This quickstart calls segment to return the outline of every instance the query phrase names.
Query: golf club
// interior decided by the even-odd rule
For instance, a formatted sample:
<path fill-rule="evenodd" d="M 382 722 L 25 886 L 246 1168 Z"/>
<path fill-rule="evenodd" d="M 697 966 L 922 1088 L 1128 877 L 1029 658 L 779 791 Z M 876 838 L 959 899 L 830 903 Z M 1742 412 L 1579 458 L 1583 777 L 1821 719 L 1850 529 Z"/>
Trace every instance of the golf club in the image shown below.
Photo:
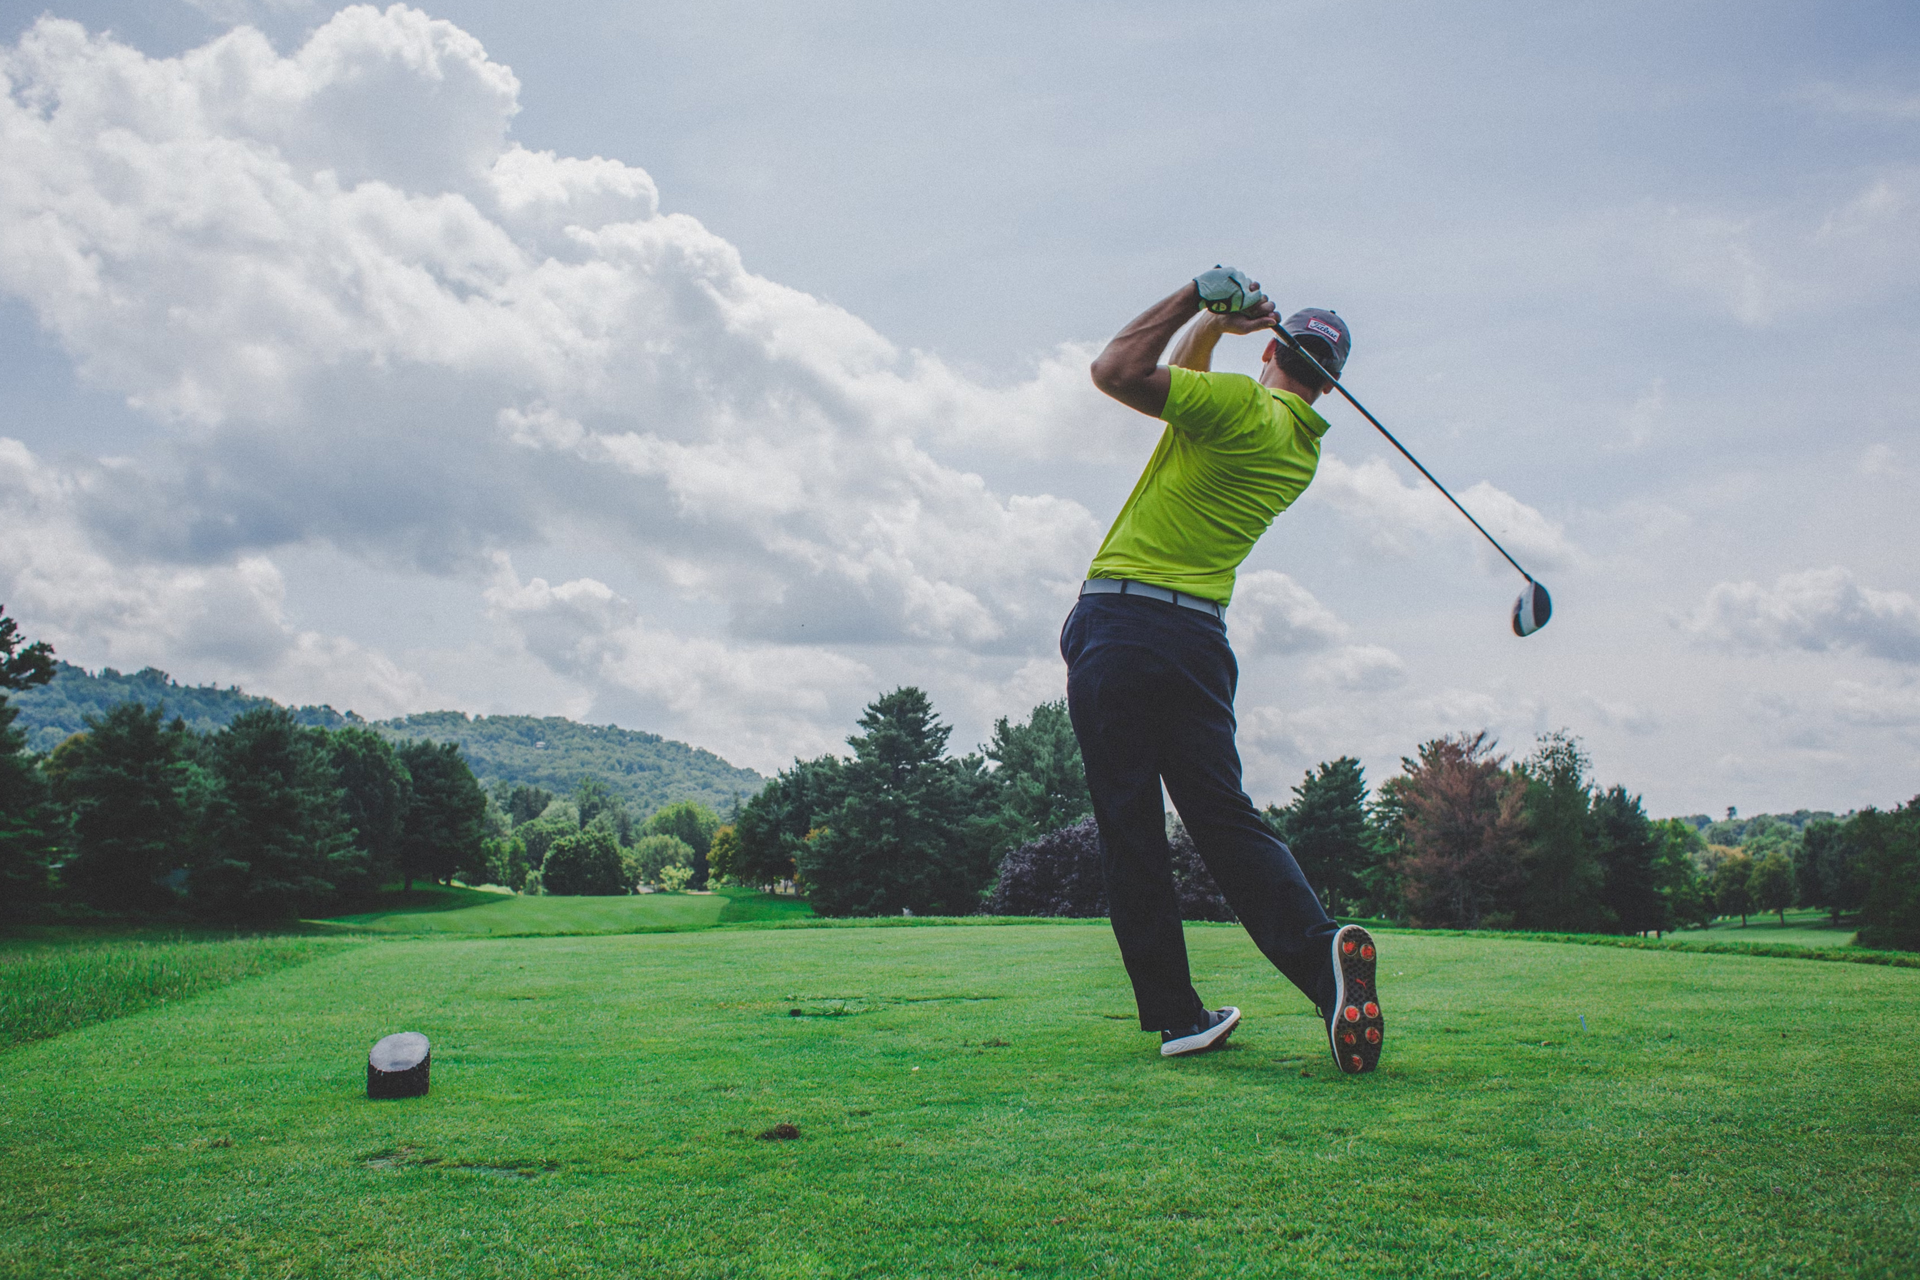
<path fill-rule="evenodd" d="M 1517 636 L 1525 637 L 1545 626 L 1551 617 L 1552 606 L 1549 593 L 1480 523 L 1339 381 L 1295 337 L 1276 322 L 1275 335 L 1304 358 L 1413 465 L 1458 509 L 1502 556 L 1527 580 L 1528 584 L 1514 604 L 1512 612 L 1512 629 Z"/>

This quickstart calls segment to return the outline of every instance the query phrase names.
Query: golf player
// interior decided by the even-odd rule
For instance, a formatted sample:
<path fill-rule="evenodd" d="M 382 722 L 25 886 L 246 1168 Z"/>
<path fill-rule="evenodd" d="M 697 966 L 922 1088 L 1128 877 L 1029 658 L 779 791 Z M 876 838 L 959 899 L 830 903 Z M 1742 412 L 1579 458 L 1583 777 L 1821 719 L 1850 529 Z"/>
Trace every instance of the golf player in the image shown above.
<path fill-rule="evenodd" d="M 1079 741 L 1101 841 L 1111 922 L 1134 991 L 1142 1030 L 1161 1032 L 1161 1054 L 1174 1056 L 1218 1047 L 1240 1019 L 1238 1008 L 1208 1009 L 1192 987 L 1165 826 L 1161 786 L 1171 798 L 1208 869 L 1257 946 L 1322 1012 L 1333 1057 L 1343 1073 L 1371 1072 L 1379 1060 L 1384 1024 L 1377 998 L 1375 942 L 1361 926 L 1336 927 L 1287 848 L 1266 825 L 1242 788 L 1233 706 L 1238 672 L 1224 624 L 1238 567 L 1270 524 L 1312 481 L 1327 423 L 1311 406 L 1332 384 L 1288 343 L 1269 339 L 1258 378 L 1208 370 L 1220 336 L 1281 329 L 1337 378 L 1350 351 L 1346 322 L 1328 310 L 1308 309 L 1277 322 L 1275 306 L 1239 271 L 1216 267 L 1133 319 L 1092 362 L 1092 378 L 1103 393 L 1166 424 L 1158 445 L 1097 553 L 1061 636 L 1071 720 Z M 1168 364 L 1159 360 L 1178 334 Z"/>

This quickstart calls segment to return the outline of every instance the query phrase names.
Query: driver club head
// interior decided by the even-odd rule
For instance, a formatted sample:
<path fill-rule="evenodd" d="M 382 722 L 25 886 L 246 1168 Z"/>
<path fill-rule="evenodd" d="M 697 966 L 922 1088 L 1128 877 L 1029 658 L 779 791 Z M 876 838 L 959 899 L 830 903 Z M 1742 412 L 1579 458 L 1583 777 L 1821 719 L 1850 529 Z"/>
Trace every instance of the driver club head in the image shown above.
<path fill-rule="evenodd" d="M 1512 607 L 1512 629 L 1517 636 L 1525 637 L 1545 626 L 1550 619 L 1552 611 L 1551 599 L 1546 588 L 1538 582 L 1530 580 Z"/>

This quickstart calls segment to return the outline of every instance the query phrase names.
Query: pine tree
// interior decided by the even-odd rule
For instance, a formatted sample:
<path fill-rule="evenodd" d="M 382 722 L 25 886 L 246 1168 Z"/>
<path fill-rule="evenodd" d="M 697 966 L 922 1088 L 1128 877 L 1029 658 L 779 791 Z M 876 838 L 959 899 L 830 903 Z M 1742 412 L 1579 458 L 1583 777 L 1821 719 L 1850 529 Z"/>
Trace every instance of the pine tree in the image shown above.
<path fill-rule="evenodd" d="M 204 754 L 217 787 L 208 806 L 207 833 L 189 881 L 189 896 L 197 910 L 224 919 L 286 918 L 312 913 L 337 903 L 341 883 L 362 883 L 366 875 L 366 854 L 355 847 L 343 808 L 343 795 L 324 731 L 302 727 L 291 712 L 276 707 L 245 711 L 206 743 Z"/>
<path fill-rule="evenodd" d="M 387 740 L 371 730 L 351 727 L 330 734 L 330 754 L 343 791 L 342 804 L 345 817 L 354 831 L 355 845 L 365 853 L 367 873 L 361 883 L 341 885 L 343 892 L 360 895 L 400 876 L 401 848 L 405 816 L 412 799 L 412 780 L 395 750 Z"/>
<path fill-rule="evenodd" d="M 7 705 L 7 694 L 49 683 L 54 675 L 53 649 L 43 641 L 23 645 L 16 624 L 0 604 L 0 917 L 24 915 L 47 897 L 48 868 L 57 851 L 61 835 L 59 815 L 51 803 L 48 785 L 27 745 L 27 734 L 12 727 L 19 709 Z"/>
<path fill-rule="evenodd" d="M 996 855 L 1087 818 L 1093 811 L 1081 756 L 1064 699 L 1035 705 L 1025 723 L 1017 725 L 1004 717 L 996 721 L 993 739 L 984 752 L 997 766 L 991 775 L 998 795 L 999 812 L 995 832 Z"/>
<path fill-rule="evenodd" d="M 1656 862 L 1660 844 L 1639 796 L 1631 796 L 1618 784 L 1595 798 L 1591 807 L 1595 846 L 1603 877 L 1602 898 L 1616 928 L 1625 933 L 1634 934 L 1671 928 L 1671 918 L 1657 884 Z"/>
<path fill-rule="evenodd" d="M 822 915 L 972 914 L 991 878 L 993 826 L 989 805 L 993 785 L 980 757 L 947 758 L 944 753 L 951 729 L 937 721 L 925 693 L 906 686 L 871 703 L 859 723 L 865 732 L 848 739 L 856 758 L 843 768 L 843 799 L 825 818 L 824 827 L 802 844 L 795 859 L 815 910 Z"/>
<path fill-rule="evenodd" d="M 409 890 L 415 877 L 448 883 L 457 874 L 479 883 L 487 877 L 486 824 L 486 796 L 460 753 L 459 743 L 419 740 L 403 744 L 396 752 L 411 781 L 412 795 L 405 813 L 400 844 L 402 884 Z"/>
<path fill-rule="evenodd" d="M 1344 756 L 1307 772 L 1302 782 L 1293 788 L 1294 800 L 1283 810 L 1271 808 L 1267 814 L 1331 914 L 1355 914 L 1368 894 L 1362 877 L 1380 858 L 1367 808 L 1367 789 L 1361 764 L 1356 758 Z"/>
<path fill-rule="evenodd" d="M 1587 932 L 1603 931 L 1614 922 L 1603 897 L 1605 874 L 1595 846 L 1587 759 L 1576 738 L 1562 730 L 1542 736 L 1521 770 L 1526 779 L 1526 806 L 1530 836 L 1524 863 L 1524 885 L 1518 901 L 1517 923 L 1527 928 Z"/>
<path fill-rule="evenodd" d="M 115 912 L 156 912 L 179 906 L 182 899 L 166 878 L 190 862 L 187 755 L 192 743 L 181 719 L 163 726 L 163 709 L 126 701 L 99 717 L 87 717 L 87 729 L 54 750 L 47 767 L 55 796 L 72 817 L 72 855 L 59 871 L 63 887 L 91 907 Z"/>

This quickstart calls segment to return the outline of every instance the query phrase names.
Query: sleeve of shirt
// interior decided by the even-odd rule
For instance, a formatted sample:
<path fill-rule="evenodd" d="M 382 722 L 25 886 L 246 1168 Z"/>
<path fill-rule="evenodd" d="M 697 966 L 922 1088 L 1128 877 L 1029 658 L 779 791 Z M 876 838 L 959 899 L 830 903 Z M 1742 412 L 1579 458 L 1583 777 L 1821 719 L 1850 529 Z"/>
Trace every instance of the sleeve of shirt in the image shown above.
<path fill-rule="evenodd" d="M 1259 388 L 1253 379 L 1241 374 L 1195 371 L 1175 366 L 1170 368 L 1171 384 L 1162 419 L 1177 431 L 1203 444 L 1215 443 L 1242 430 L 1251 404 Z"/>

